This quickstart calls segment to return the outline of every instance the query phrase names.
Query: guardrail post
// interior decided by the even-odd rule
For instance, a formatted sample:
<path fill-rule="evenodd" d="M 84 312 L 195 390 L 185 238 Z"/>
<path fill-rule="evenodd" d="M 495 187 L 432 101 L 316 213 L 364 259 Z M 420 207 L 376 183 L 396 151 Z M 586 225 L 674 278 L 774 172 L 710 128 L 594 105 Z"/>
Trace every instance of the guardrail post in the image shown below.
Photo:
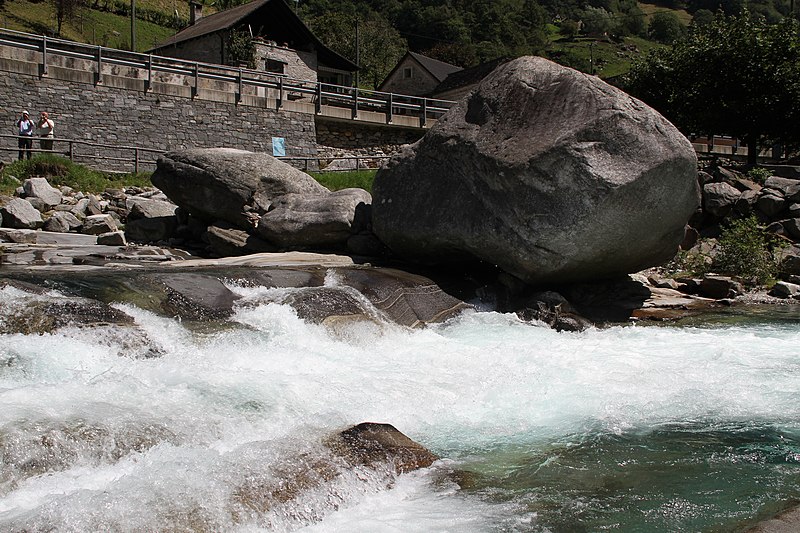
<path fill-rule="evenodd" d="M 47 36 L 43 34 L 42 47 L 42 65 L 41 76 L 48 76 L 47 55 Z"/>
<path fill-rule="evenodd" d="M 316 87 L 316 99 L 315 110 L 316 114 L 320 114 L 321 112 L 322 90 L 322 84 L 319 82 L 317 82 Z"/>
<path fill-rule="evenodd" d="M 139 150 L 138 148 L 134 148 L 134 172 L 137 173 L 139 172 Z"/>
<path fill-rule="evenodd" d="M 74 145 L 73 141 L 69 141 L 68 148 L 68 156 L 70 160 L 70 161 L 74 161 Z"/>
<path fill-rule="evenodd" d="M 424 128 L 427 124 L 427 99 L 423 98 L 422 101 L 420 112 L 420 127 Z"/>
<path fill-rule="evenodd" d="M 236 102 L 234 103 L 238 104 L 241 102 L 243 89 L 242 70 L 240 67 L 238 70 L 238 90 L 235 96 L 236 98 Z"/>
<path fill-rule="evenodd" d="M 284 93 L 284 81 L 283 77 L 278 77 L 278 97 L 276 102 L 276 106 L 279 110 L 283 105 Z"/>
<path fill-rule="evenodd" d="M 386 122 L 388 124 L 392 124 L 393 118 L 393 93 L 389 93 L 387 96 Z"/>
<path fill-rule="evenodd" d="M 153 73 L 152 66 L 152 54 L 149 53 L 147 63 L 147 78 L 145 82 L 145 92 L 150 92 L 152 89 L 152 77 Z"/>
<path fill-rule="evenodd" d="M 102 84 L 102 47 L 98 45 L 97 50 L 97 71 L 96 75 L 95 84 Z"/>
<path fill-rule="evenodd" d="M 353 92 L 353 98 L 352 119 L 356 119 L 358 115 L 358 99 L 359 91 L 358 87 L 354 87 Z"/>
<path fill-rule="evenodd" d="M 199 86 L 199 66 L 196 61 L 194 64 L 194 83 L 192 87 L 191 94 L 191 98 L 193 99 L 198 96 Z"/>

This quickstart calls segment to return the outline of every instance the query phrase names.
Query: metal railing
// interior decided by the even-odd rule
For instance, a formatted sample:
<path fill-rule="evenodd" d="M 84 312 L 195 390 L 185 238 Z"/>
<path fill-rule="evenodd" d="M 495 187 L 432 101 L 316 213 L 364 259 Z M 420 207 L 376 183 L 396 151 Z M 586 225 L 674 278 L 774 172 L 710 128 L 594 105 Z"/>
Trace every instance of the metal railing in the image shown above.
<path fill-rule="evenodd" d="M 104 75 L 103 65 L 108 64 L 136 68 L 147 72 L 143 79 L 145 92 L 152 90 L 154 85 L 154 75 L 158 73 L 183 75 L 192 80 L 191 98 L 198 97 L 201 79 L 227 82 L 233 86 L 235 102 L 240 103 L 247 87 L 274 91 L 277 110 L 282 108 L 287 100 L 306 98 L 314 103 L 314 112 L 322 114 L 323 106 L 350 109 L 350 118 L 358 119 L 361 111 L 370 111 L 385 115 L 386 124 L 391 124 L 395 115 L 418 116 L 418 127 L 427 127 L 429 119 L 436 119 L 446 112 L 454 102 L 443 100 L 374 91 L 314 81 L 295 79 L 281 74 L 133 52 L 53 38 L 0 28 L 0 45 L 38 52 L 40 61 L 39 68 L 40 76 L 48 76 L 51 63 L 48 58 L 58 56 L 85 60 L 92 64 L 96 84 L 102 84 Z"/>
<path fill-rule="evenodd" d="M 339 157 L 331 156 L 302 157 L 286 156 L 281 156 L 276 159 L 288 162 L 298 162 L 302 163 L 302 169 L 306 172 L 312 171 L 317 172 L 341 172 L 365 170 L 376 170 L 384 161 L 388 160 L 392 156 L 343 156 Z M 301 168 L 297 165 L 292 165 L 298 168 Z M 342 161 L 346 164 L 337 163 Z"/>
<path fill-rule="evenodd" d="M 154 166 L 158 156 L 166 152 L 164 150 L 158 149 L 90 141 L 66 138 L 52 137 L 53 138 L 35 137 L 25 138 L 33 141 L 31 149 L 19 148 L 18 142 L 21 137 L 17 135 L 0 134 L 0 139 L 14 139 L 10 142 L 4 141 L 0 147 L 0 152 L 20 153 L 27 158 L 29 154 L 48 154 L 63 155 L 75 162 L 90 161 L 97 167 L 96 161 L 104 161 L 128 163 L 133 166 L 133 172 L 139 172 L 144 165 Z M 40 141 L 52 142 L 53 149 L 45 149 L 40 147 Z M 90 151 L 80 150 L 79 147 L 91 147 L 97 149 Z M 125 157 L 126 153 L 131 155 Z"/>
<path fill-rule="evenodd" d="M 127 163 L 132 166 L 133 172 L 140 172 L 145 166 L 149 170 L 154 167 L 159 156 L 167 152 L 167 150 L 67 138 L 31 137 L 24 139 L 33 141 L 30 149 L 18 147 L 19 136 L 11 134 L 0 134 L 0 154 L 9 152 L 18 157 L 20 151 L 25 158 L 29 154 L 52 154 L 66 157 L 75 162 L 88 163 L 91 167 L 101 169 L 103 161 Z M 340 172 L 377 169 L 383 161 L 388 160 L 390 156 L 371 156 L 367 155 L 351 156 L 330 156 L 319 155 L 314 157 L 288 156 L 280 156 L 276 158 L 306 171 Z M 53 149 L 40 148 L 40 141 L 53 142 Z M 87 150 L 82 148 L 92 148 L 95 150 Z"/>

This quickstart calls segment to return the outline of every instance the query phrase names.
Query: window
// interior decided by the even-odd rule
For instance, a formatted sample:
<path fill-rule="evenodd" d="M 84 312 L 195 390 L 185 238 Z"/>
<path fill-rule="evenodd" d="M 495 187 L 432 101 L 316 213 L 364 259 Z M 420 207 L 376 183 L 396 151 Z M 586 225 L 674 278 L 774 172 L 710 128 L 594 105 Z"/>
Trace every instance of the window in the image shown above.
<path fill-rule="evenodd" d="M 285 73 L 285 68 L 286 64 L 284 62 L 272 59 L 265 58 L 265 64 L 264 69 L 266 72 L 270 72 L 274 73 L 283 74 Z"/>
<path fill-rule="evenodd" d="M 413 72 L 411 67 L 405 67 L 403 70 L 403 77 L 404 79 L 408 79 L 412 78 L 412 76 Z"/>

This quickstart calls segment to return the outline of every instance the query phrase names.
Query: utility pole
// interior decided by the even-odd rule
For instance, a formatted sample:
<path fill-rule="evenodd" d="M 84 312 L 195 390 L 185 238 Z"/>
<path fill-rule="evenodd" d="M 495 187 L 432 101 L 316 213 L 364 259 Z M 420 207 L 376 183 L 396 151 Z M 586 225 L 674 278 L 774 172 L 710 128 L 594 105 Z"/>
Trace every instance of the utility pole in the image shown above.
<path fill-rule="evenodd" d="M 135 11 L 136 7 L 135 0 L 131 0 L 131 51 L 136 52 L 136 44 L 135 23 L 135 17 L 136 19 Z"/>
<path fill-rule="evenodd" d="M 356 59 L 356 63 L 357 69 L 355 75 L 355 87 L 358 88 L 359 86 L 359 79 L 360 59 L 360 50 L 359 27 L 359 21 L 358 16 L 356 16 L 355 23 L 355 39 Z"/>

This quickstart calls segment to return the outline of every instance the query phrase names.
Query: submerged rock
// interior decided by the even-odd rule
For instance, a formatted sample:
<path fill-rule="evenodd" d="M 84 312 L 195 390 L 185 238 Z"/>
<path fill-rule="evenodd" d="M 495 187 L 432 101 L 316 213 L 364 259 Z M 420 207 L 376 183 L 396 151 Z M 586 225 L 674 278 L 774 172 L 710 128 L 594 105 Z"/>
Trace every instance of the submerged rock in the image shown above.
<path fill-rule="evenodd" d="M 662 263 L 674 255 L 684 236 L 684 226 L 700 203 L 695 153 L 687 139 L 653 109 L 598 79 L 540 58 L 527 57 L 506 63 L 484 79 L 476 91 L 453 107 L 422 139 L 395 158 L 377 174 L 373 188 L 373 231 L 393 252 L 404 258 L 434 265 L 477 260 L 493 264 L 529 283 L 584 281 L 614 277 Z"/>
<path fill-rule="evenodd" d="M 352 465 L 374 466 L 378 464 L 387 464 L 392 465 L 398 475 L 430 466 L 439 458 L 434 453 L 405 435 L 389 424 L 364 422 L 343 431 L 326 443 L 336 454 L 342 457 Z"/>

